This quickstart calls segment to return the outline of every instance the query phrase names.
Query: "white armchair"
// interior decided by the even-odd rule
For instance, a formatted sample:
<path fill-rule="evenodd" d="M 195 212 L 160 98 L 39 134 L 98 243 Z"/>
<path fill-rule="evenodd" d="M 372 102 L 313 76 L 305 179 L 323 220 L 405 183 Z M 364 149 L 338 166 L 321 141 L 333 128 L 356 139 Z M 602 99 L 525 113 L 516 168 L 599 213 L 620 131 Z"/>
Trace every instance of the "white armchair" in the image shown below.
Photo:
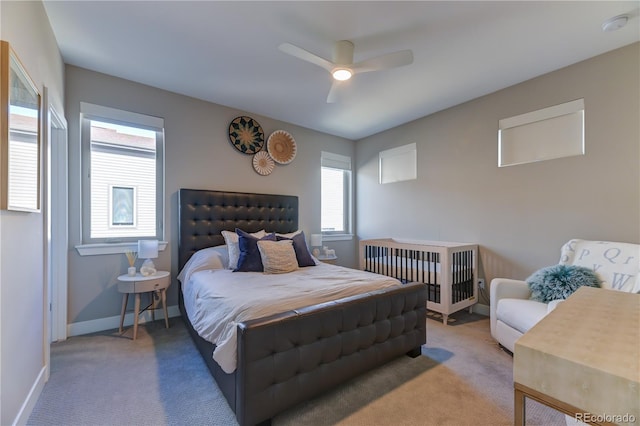
<path fill-rule="evenodd" d="M 601 241 L 591 241 L 574 239 L 567 242 L 562 248 L 559 264 L 583 266 L 594 270 L 602 281 L 601 288 L 640 294 L 640 245 L 636 244 Z M 491 335 L 496 340 L 505 348 L 513 353 L 516 340 L 554 309 L 560 301 L 553 301 L 548 304 L 529 299 L 531 294 L 528 284 L 524 281 L 501 278 L 496 278 L 491 281 L 490 292 L 490 313 Z"/>

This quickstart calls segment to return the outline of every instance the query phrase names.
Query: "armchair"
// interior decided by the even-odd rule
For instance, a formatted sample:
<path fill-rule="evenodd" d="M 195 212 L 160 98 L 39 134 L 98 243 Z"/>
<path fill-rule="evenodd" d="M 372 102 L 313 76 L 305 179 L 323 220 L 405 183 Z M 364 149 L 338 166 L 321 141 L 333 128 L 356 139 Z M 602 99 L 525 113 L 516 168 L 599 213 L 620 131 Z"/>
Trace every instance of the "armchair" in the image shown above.
<path fill-rule="evenodd" d="M 583 266 L 594 270 L 602 281 L 601 288 L 640 294 L 640 245 L 627 243 L 573 239 L 563 245 L 560 258 L 559 264 Z M 501 278 L 496 278 L 491 281 L 490 290 L 490 315 L 491 335 L 502 346 L 513 353 L 516 340 L 554 309 L 561 300 L 555 300 L 547 304 L 530 299 L 531 294 L 528 284 L 524 281 Z"/>

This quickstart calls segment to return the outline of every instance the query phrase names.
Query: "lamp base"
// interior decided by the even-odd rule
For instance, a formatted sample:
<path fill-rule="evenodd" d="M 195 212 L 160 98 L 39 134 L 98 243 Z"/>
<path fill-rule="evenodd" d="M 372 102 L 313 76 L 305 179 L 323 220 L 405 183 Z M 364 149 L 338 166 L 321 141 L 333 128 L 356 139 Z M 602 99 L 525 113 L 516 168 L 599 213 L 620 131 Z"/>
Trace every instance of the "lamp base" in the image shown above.
<path fill-rule="evenodd" d="M 155 274 L 156 273 L 156 269 L 154 264 L 151 259 L 146 259 L 140 268 L 140 271 L 141 275 L 146 276 L 150 276 Z"/>

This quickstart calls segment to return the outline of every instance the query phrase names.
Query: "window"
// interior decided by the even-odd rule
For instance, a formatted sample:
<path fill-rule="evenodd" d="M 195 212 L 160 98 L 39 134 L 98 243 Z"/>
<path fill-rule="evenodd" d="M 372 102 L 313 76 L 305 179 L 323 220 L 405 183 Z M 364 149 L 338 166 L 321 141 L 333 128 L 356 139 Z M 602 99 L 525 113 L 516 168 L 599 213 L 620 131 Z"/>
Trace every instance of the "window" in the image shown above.
<path fill-rule="evenodd" d="M 351 237 L 352 184 L 351 167 L 351 158 L 344 156 L 326 152 L 322 152 L 321 169 L 321 228 L 324 240 L 330 240 L 331 237 L 346 236 Z"/>
<path fill-rule="evenodd" d="M 379 153 L 379 180 L 380 184 L 384 184 L 402 181 L 417 179 L 417 152 L 415 143 L 411 143 L 403 146 L 386 150 Z"/>
<path fill-rule="evenodd" d="M 584 127 L 584 98 L 508 118 L 499 120 L 498 145 L 498 166 L 503 167 L 585 154 Z"/>
<path fill-rule="evenodd" d="M 89 104 L 81 103 L 81 121 L 83 188 L 83 243 L 109 243 L 133 241 L 143 238 L 163 239 L 164 201 L 164 119 Z"/>

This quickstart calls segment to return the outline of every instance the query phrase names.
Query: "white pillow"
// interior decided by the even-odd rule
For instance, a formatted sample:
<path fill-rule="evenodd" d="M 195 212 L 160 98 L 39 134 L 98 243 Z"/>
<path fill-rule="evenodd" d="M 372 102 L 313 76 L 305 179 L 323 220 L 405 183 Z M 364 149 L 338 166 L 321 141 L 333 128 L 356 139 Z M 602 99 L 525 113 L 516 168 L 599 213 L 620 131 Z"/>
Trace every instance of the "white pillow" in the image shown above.
<path fill-rule="evenodd" d="M 217 269 L 225 269 L 228 263 L 228 249 L 226 245 L 216 246 L 202 249 L 193 254 L 179 273 L 177 278 L 184 284 L 188 282 L 192 274 L 200 270 Z"/>
<path fill-rule="evenodd" d="M 240 252 L 238 241 L 239 241 L 239 237 L 235 231 L 221 231 L 223 237 L 224 237 L 226 245 L 228 248 L 228 263 L 227 268 L 232 270 L 237 268 Z M 259 230 L 261 231 L 249 234 L 258 238 L 263 238 L 266 234 L 265 230 Z"/>
<path fill-rule="evenodd" d="M 291 239 L 296 235 L 303 231 L 299 230 L 297 230 L 297 231 L 289 233 L 283 234 L 280 233 L 276 233 L 276 236 L 279 236 Z"/>
<path fill-rule="evenodd" d="M 640 273 L 639 268 L 640 248 L 638 244 L 604 241 L 593 241 L 577 239 L 571 239 L 562 248 L 559 264 L 565 264 L 586 267 L 594 271 L 602 281 L 599 287 L 607 289 L 635 293 L 640 292 Z"/>
<path fill-rule="evenodd" d="M 261 240 L 257 242 L 265 274 L 277 274 L 291 272 L 299 268 L 292 240 L 271 241 L 265 240 Z"/>

